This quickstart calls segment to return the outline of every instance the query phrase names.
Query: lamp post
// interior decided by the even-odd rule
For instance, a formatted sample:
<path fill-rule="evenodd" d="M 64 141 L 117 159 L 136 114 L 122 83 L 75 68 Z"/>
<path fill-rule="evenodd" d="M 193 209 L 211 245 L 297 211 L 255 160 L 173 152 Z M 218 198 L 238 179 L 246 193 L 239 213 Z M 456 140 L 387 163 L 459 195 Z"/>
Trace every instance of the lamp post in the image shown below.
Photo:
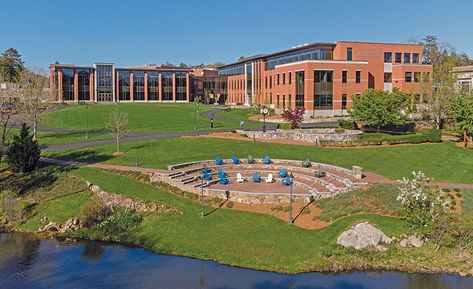
<path fill-rule="evenodd" d="M 88 139 L 88 105 L 87 103 L 85 104 L 86 116 L 86 139 Z"/>
<path fill-rule="evenodd" d="M 266 129 L 265 118 L 268 113 L 268 109 L 264 106 L 260 109 L 260 112 L 263 116 L 263 121 L 262 132 L 266 132 Z"/>
<path fill-rule="evenodd" d="M 293 179 L 294 177 L 292 173 L 290 173 L 289 176 L 291 181 L 290 186 L 290 213 L 289 224 L 293 224 L 293 210 L 292 203 L 293 187 Z"/>

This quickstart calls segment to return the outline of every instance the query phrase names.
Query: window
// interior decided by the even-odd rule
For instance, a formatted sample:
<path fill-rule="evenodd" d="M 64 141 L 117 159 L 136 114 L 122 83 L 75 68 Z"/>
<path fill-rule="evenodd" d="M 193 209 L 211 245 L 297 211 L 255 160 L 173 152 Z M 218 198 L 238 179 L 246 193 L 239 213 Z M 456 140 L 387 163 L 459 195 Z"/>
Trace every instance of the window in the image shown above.
<path fill-rule="evenodd" d="M 361 71 L 356 71 L 356 83 L 361 83 Z"/>
<path fill-rule="evenodd" d="M 118 98 L 120 101 L 123 100 L 125 101 L 130 100 L 130 71 L 118 71 Z"/>
<path fill-rule="evenodd" d="M 80 69 L 77 71 L 78 77 L 78 100 L 81 101 L 86 101 L 90 100 L 90 73 L 89 69 Z"/>
<path fill-rule="evenodd" d="M 412 82 L 412 72 L 405 72 L 405 82 Z"/>
<path fill-rule="evenodd" d="M 292 82 L 292 74 L 290 71 L 288 75 L 288 81 L 290 85 Z"/>
<path fill-rule="evenodd" d="M 288 105 L 289 109 L 292 109 L 292 97 L 290 93 L 288 96 Z"/>
<path fill-rule="evenodd" d="M 404 53 L 404 63 L 410 63 L 410 53 Z"/>
<path fill-rule="evenodd" d="M 173 98 L 173 81 L 172 72 L 162 72 L 162 100 L 165 101 L 171 101 Z"/>
<path fill-rule="evenodd" d="M 422 76 L 423 82 L 430 82 L 430 72 L 426 72 L 422 73 Z"/>
<path fill-rule="evenodd" d="M 183 101 L 187 99 L 187 82 L 186 73 L 184 72 L 176 72 L 175 74 L 176 100 L 179 101 Z"/>
<path fill-rule="evenodd" d="M 419 104 L 420 102 L 420 94 L 414 94 L 414 99 L 413 97 L 414 104 Z"/>
<path fill-rule="evenodd" d="M 392 73 L 384 73 L 384 83 L 392 83 Z"/>
<path fill-rule="evenodd" d="M 285 73 L 283 73 L 282 76 L 282 83 L 284 86 L 285 82 Z"/>
<path fill-rule="evenodd" d="M 278 93 L 277 98 L 277 107 L 279 110 L 280 106 L 280 97 Z"/>
<path fill-rule="evenodd" d="M 75 91 L 74 84 L 74 73 L 75 75 L 74 69 L 70 68 L 62 68 L 62 96 L 64 101 L 73 101 L 74 99 L 74 89 Z"/>
<path fill-rule="evenodd" d="M 269 76 L 269 88 L 272 89 L 272 85 L 273 81 L 272 76 Z"/>
<path fill-rule="evenodd" d="M 346 109 L 347 105 L 347 94 L 342 94 L 342 109 Z"/>
<path fill-rule="evenodd" d="M 269 88 L 268 87 L 268 78 L 266 75 L 265 80 L 265 89 Z"/>
<path fill-rule="evenodd" d="M 133 99 L 141 101 L 144 100 L 144 72 L 142 71 L 133 71 Z"/>
<path fill-rule="evenodd" d="M 351 61 L 352 59 L 352 48 L 348 47 L 350 48 L 347 48 L 347 60 Z"/>
<path fill-rule="evenodd" d="M 280 81 L 280 76 L 281 75 L 277 74 L 277 83 L 275 84 L 279 85 Z"/>
<path fill-rule="evenodd" d="M 402 61 L 402 53 L 397 52 L 395 55 L 395 62 L 397 63 L 401 63 Z"/>
<path fill-rule="evenodd" d="M 272 104 L 273 103 L 272 94 L 271 92 L 270 94 L 269 103 Z"/>
<path fill-rule="evenodd" d="M 296 107 L 304 107 L 304 71 L 297 71 L 296 74 L 296 80 L 295 78 L 296 84 L 296 104 L 295 102 Z"/>
<path fill-rule="evenodd" d="M 419 53 L 413 53 L 412 60 L 413 63 L 419 63 Z"/>
<path fill-rule="evenodd" d="M 347 83 L 347 72 L 348 71 L 344 70 L 342 72 L 342 83 Z"/>
<path fill-rule="evenodd" d="M 314 110 L 325 110 L 333 108 L 333 71 L 325 70 L 315 70 L 314 85 Z"/>
<path fill-rule="evenodd" d="M 429 94 L 423 94 L 423 98 L 422 99 L 423 103 L 428 103 L 429 101 Z"/>
<path fill-rule="evenodd" d="M 159 89 L 158 72 L 156 71 L 149 71 L 147 72 L 148 86 L 148 100 L 155 101 L 159 99 Z"/>
<path fill-rule="evenodd" d="M 283 108 L 285 111 L 286 107 L 286 101 L 285 96 L 283 93 L 282 100 Z"/>
<path fill-rule="evenodd" d="M 419 72 L 414 72 L 414 82 L 420 82 L 421 78 L 421 73 Z"/>
<path fill-rule="evenodd" d="M 384 55 L 384 62 L 387 63 L 392 63 L 392 52 L 385 52 Z"/>

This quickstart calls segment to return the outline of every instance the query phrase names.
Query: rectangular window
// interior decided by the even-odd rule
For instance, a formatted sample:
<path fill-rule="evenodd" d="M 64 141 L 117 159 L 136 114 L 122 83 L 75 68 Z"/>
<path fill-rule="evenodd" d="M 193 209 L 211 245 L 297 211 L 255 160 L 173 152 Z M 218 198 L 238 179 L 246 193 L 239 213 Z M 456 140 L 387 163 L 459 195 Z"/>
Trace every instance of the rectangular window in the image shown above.
<path fill-rule="evenodd" d="M 272 93 L 270 93 L 269 103 L 272 104 L 273 104 Z"/>
<path fill-rule="evenodd" d="M 269 76 L 269 88 L 272 89 L 272 85 L 273 81 L 272 76 Z"/>
<path fill-rule="evenodd" d="M 397 52 L 396 54 L 395 52 L 395 62 L 397 63 L 401 63 L 402 61 L 402 53 Z"/>
<path fill-rule="evenodd" d="M 268 87 L 268 78 L 266 75 L 265 80 L 265 89 L 269 88 Z"/>
<path fill-rule="evenodd" d="M 325 70 L 315 70 L 314 85 L 314 110 L 326 110 L 333 109 L 333 71 Z"/>
<path fill-rule="evenodd" d="M 392 52 L 385 52 L 384 55 L 384 62 L 387 63 L 392 63 Z"/>
<path fill-rule="evenodd" d="M 414 72 L 414 82 L 420 82 L 421 78 L 421 72 Z"/>
<path fill-rule="evenodd" d="M 430 82 L 430 72 L 425 72 L 423 73 L 422 74 L 423 82 Z"/>
<path fill-rule="evenodd" d="M 346 109 L 347 105 L 347 94 L 342 94 L 342 109 Z"/>
<path fill-rule="evenodd" d="M 297 71 L 296 74 L 296 80 L 295 78 L 296 84 L 296 104 L 295 102 L 296 107 L 303 107 L 305 106 L 304 101 L 304 76 L 304 71 Z"/>
<path fill-rule="evenodd" d="M 281 75 L 277 74 L 277 83 L 275 84 L 279 85 L 280 81 L 280 76 Z"/>
<path fill-rule="evenodd" d="M 410 53 L 404 53 L 404 63 L 410 63 Z"/>
<path fill-rule="evenodd" d="M 405 82 L 412 82 L 412 72 L 405 72 Z"/>
<path fill-rule="evenodd" d="M 280 97 L 278 93 L 277 98 L 277 107 L 279 110 L 280 106 Z"/>
<path fill-rule="evenodd" d="M 288 75 L 288 81 L 290 85 L 292 82 L 292 74 L 290 71 Z"/>
<path fill-rule="evenodd" d="M 285 82 L 285 73 L 283 73 L 282 76 L 282 83 L 284 86 Z"/>
<path fill-rule="evenodd" d="M 352 48 L 348 47 L 350 48 L 347 48 L 347 60 L 351 61 L 352 59 Z"/>
<path fill-rule="evenodd" d="M 356 83 L 361 83 L 361 71 L 356 71 Z"/>
<path fill-rule="evenodd" d="M 292 108 L 292 97 L 290 93 L 288 96 L 288 106 L 291 111 Z"/>
<path fill-rule="evenodd" d="M 423 98 L 422 99 L 423 103 L 428 103 L 429 101 L 429 94 L 423 94 Z"/>
<path fill-rule="evenodd" d="M 413 53 L 412 60 L 413 63 L 419 63 L 419 53 Z"/>
<path fill-rule="evenodd" d="M 414 104 L 419 104 L 420 102 L 420 94 L 414 94 L 414 98 L 413 101 L 414 99 Z"/>
<path fill-rule="evenodd" d="M 285 111 L 286 107 L 286 101 L 285 96 L 283 93 L 282 100 L 283 108 Z"/>
<path fill-rule="evenodd" d="M 344 70 L 342 72 L 342 83 L 347 83 L 347 72 L 348 71 Z"/>
<path fill-rule="evenodd" d="M 143 101 L 144 99 L 144 72 L 142 71 L 133 71 L 133 99 L 139 101 Z"/>
<path fill-rule="evenodd" d="M 384 73 L 384 83 L 392 83 L 392 73 Z"/>

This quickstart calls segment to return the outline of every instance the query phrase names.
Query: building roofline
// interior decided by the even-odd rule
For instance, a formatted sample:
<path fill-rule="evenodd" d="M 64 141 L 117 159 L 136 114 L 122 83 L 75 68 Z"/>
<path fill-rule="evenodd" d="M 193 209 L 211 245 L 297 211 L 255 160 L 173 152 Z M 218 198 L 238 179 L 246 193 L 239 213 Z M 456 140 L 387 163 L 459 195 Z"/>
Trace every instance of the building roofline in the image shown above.
<path fill-rule="evenodd" d="M 469 72 L 473 71 L 473 65 L 469 65 L 471 66 L 461 66 L 453 67 L 452 71 L 455 72 Z"/>
<path fill-rule="evenodd" d="M 379 42 L 361 41 L 348 41 L 342 40 L 344 41 L 337 41 L 336 44 L 341 43 L 353 43 L 370 44 L 375 44 L 392 45 L 404 45 L 419 46 L 423 46 L 422 44 L 416 43 L 397 43 L 383 42 Z"/>

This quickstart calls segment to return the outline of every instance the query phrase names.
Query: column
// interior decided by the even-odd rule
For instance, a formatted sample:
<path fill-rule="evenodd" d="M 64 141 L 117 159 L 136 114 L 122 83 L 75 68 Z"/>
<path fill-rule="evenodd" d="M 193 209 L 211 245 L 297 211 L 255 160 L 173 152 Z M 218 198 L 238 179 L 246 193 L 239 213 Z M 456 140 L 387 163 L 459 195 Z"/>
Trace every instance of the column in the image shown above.
<path fill-rule="evenodd" d="M 158 74 L 158 100 L 161 101 L 162 101 L 162 75 L 160 71 Z"/>
<path fill-rule="evenodd" d="M 190 74 L 188 71 L 186 74 L 186 101 L 189 102 L 190 98 Z"/>
<path fill-rule="evenodd" d="M 78 102 L 78 71 L 76 70 L 74 70 L 74 101 L 77 102 Z"/>
<path fill-rule="evenodd" d="M 93 102 L 94 98 L 94 86 L 95 88 L 94 81 L 94 71 L 92 70 L 90 70 L 89 79 L 89 101 L 92 102 Z"/>
<path fill-rule="evenodd" d="M 62 102 L 64 101 L 63 96 L 63 85 L 62 79 L 63 81 L 63 75 L 61 70 L 59 68 L 58 73 L 58 101 Z"/>
<path fill-rule="evenodd" d="M 120 101 L 119 96 L 119 73 L 117 70 L 115 73 L 115 77 L 114 82 L 114 84 L 116 80 L 115 92 L 116 90 L 115 94 L 115 98 L 114 101 L 118 102 Z"/>
<path fill-rule="evenodd" d="M 133 81 L 133 73 L 134 72 L 130 71 L 130 76 L 129 74 L 130 80 L 130 100 L 133 101 L 134 101 L 134 95 L 132 94 L 134 94 L 133 90 L 134 92 Z"/>
<path fill-rule="evenodd" d="M 147 71 L 145 71 L 144 74 L 144 99 L 147 103 L 148 99 L 148 84 Z"/>
<path fill-rule="evenodd" d="M 174 72 L 172 75 L 172 99 L 175 103 L 176 99 L 176 77 Z"/>

